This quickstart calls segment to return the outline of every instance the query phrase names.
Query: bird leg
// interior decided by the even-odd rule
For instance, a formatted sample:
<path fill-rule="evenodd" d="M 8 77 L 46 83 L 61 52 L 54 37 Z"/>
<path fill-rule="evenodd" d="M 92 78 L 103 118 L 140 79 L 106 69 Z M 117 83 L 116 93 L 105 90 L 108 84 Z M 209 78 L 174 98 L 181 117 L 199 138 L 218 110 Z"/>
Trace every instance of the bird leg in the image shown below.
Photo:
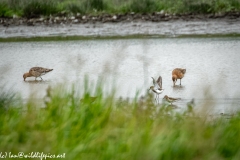
<path fill-rule="evenodd" d="M 157 104 L 157 95 L 156 93 L 155 100 Z"/>
<path fill-rule="evenodd" d="M 160 95 L 156 94 L 155 99 L 156 103 L 159 104 L 159 96 Z"/>

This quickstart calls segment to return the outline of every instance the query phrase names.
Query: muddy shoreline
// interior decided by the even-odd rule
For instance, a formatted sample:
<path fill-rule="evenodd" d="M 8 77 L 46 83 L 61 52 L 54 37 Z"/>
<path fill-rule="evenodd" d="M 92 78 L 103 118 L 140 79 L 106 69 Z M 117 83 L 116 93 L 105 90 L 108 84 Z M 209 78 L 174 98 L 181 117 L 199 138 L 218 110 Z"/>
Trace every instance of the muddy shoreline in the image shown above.
<path fill-rule="evenodd" d="M 31 18 L 33 19 L 19 18 L 15 17 L 10 19 L 0 18 L 0 39 L 13 38 L 23 38 L 46 37 L 69 37 L 73 36 L 82 37 L 104 37 L 127 36 L 150 36 L 165 37 L 194 36 L 234 35 L 240 36 L 240 13 L 236 12 L 223 14 L 195 15 L 188 14 L 184 15 L 171 15 L 159 12 L 160 13 L 144 14 L 136 14 L 132 13 L 128 14 L 104 15 L 99 16 L 83 15 L 78 15 L 65 17 L 65 16 L 41 18 Z"/>

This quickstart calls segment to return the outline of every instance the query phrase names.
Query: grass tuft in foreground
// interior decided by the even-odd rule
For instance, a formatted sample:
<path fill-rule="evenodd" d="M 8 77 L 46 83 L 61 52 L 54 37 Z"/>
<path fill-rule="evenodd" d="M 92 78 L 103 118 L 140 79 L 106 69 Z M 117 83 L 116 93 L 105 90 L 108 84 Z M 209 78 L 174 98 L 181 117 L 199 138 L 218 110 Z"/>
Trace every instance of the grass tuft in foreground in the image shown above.
<path fill-rule="evenodd" d="M 84 90 L 81 94 L 77 91 L 75 86 L 68 88 L 61 86 L 54 88 L 48 88 L 46 92 L 45 103 L 45 108 L 40 108 L 33 98 L 19 109 L 20 103 L 16 103 L 8 104 L 9 98 L 13 102 L 18 100 L 9 95 L 1 94 L 1 108 L 9 107 L 7 111 L 0 114 L 0 151 L 15 154 L 21 151 L 27 154 L 33 152 L 40 152 L 57 155 L 64 154 L 66 159 L 117 159 L 121 160 L 130 159 L 238 159 L 240 152 L 240 132 L 239 128 L 240 124 L 240 111 L 229 119 L 221 118 L 209 119 L 207 114 L 196 112 L 194 108 L 188 105 L 188 110 L 181 112 L 175 112 L 170 106 L 161 106 L 158 112 L 152 101 L 152 97 L 148 95 L 140 101 L 136 98 L 132 100 L 124 99 L 116 99 L 113 93 L 108 95 L 104 94 L 101 83 L 97 85 L 95 91 L 90 91 L 89 86 L 86 80 Z M 202 108 L 210 106 L 202 106 Z"/>

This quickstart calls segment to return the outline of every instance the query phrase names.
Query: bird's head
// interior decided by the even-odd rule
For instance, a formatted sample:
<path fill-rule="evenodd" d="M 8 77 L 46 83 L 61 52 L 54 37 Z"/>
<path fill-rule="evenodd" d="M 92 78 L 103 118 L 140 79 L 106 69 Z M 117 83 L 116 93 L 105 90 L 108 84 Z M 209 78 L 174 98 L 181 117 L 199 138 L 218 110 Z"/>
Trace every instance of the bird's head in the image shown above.
<path fill-rule="evenodd" d="M 31 76 L 30 75 L 29 73 L 24 73 L 23 76 L 24 82 L 26 78 Z"/>
<path fill-rule="evenodd" d="M 154 88 L 154 86 L 150 86 L 149 90 L 155 89 Z"/>
<path fill-rule="evenodd" d="M 165 94 L 164 99 L 167 99 L 169 97 L 166 95 Z"/>

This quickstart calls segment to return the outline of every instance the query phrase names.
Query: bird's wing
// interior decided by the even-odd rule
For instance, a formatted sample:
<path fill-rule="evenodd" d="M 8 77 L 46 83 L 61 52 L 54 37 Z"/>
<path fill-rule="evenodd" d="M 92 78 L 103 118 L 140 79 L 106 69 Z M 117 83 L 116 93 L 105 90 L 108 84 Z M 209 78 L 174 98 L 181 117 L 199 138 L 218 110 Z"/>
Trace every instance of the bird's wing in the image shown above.
<path fill-rule="evenodd" d="M 162 77 L 160 75 L 156 82 L 158 83 L 156 84 L 158 84 L 160 89 L 162 89 Z"/>
<path fill-rule="evenodd" d="M 30 71 L 39 72 L 39 73 L 43 72 L 44 68 L 40 67 L 32 67 L 30 70 Z"/>
<path fill-rule="evenodd" d="M 41 67 L 32 67 L 29 72 L 33 72 L 38 75 L 41 76 L 39 75 L 43 75 L 47 73 L 48 72 L 52 71 L 54 69 L 49 69 Z"/>
<path fill-rule="evenodd" d="M 29 71 L 29 73 L 36 77 L 41 76 L 41 67 L 32 67 Z"/>
<path fill-rule="evenodd" d="M 173 101 L 177 100 L 180 100 L 182 98 L 178 98 L 168 97 L 170 100 L 175 100 Z"/>
<path fill-rule="evenodd" d="M 156 83 L 156 82 L 154 78 L 152 77 L 151 77 L 153 80 L 153 84 L 155 87 Z"/>

